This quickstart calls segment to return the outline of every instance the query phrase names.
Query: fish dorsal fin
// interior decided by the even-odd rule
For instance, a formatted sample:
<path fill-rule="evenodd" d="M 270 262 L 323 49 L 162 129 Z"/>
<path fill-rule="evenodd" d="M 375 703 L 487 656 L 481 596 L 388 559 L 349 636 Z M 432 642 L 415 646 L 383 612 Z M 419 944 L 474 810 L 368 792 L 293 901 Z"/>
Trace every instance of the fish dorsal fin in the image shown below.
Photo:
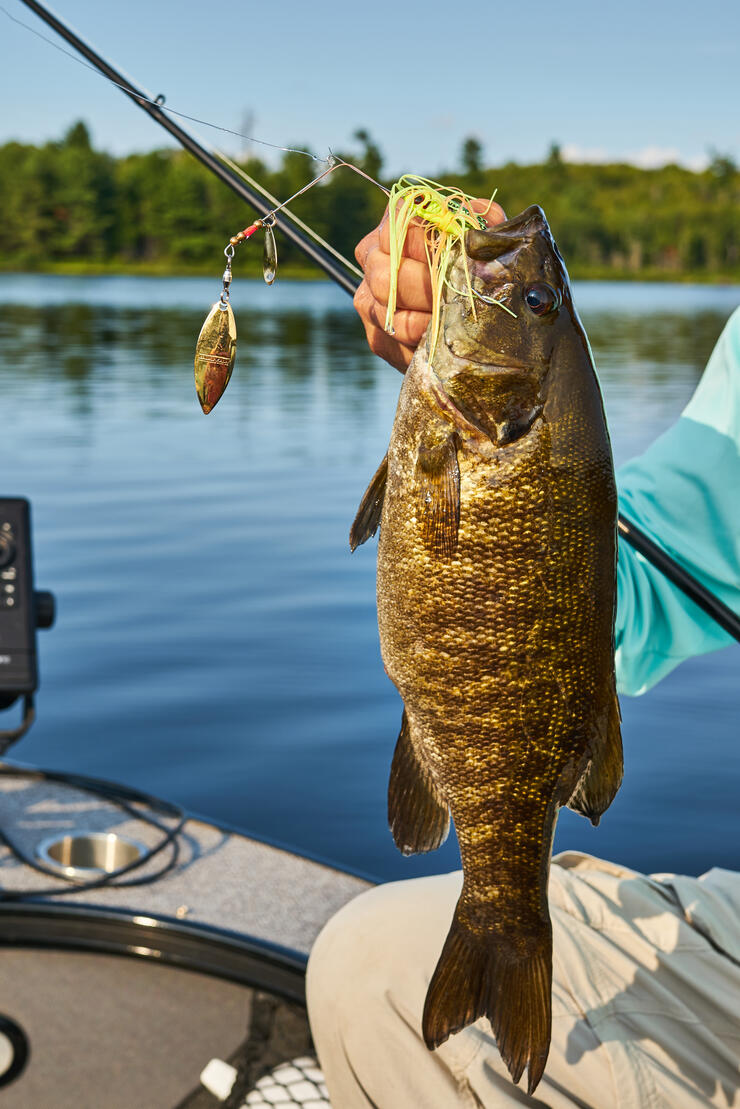
<path fill-rule="evenodd" d="M 350 548 L 352 552 L 376 533 L 380 524 L 386 487 L 388 467 L 388 456 L 386 453 L 363 496 L 356 516 L 350 531 Z"/>
<path fill-rule="evenodd" d="M 581 779 L 567 804 L 569 808 L 589 818 L 594 826 L 598 825 L 601 816 L 612 802 L 621 784 L 623 775 L 623 757 L 620 722 L 621 716 L 616 691 L 611 702 L 605 736 L 595 742 L 591 760 Z"/>
<path fill-rule="evenodd" d="M 431 446 L 420 445 L 416 462 L 417 500 L 417 518 L 419 519 L 423 543 L 429 553 L 442 558 L 452 558 L 457 551 L 460 514 L 460 476 L 457 455 L 459 440 L 457 433 L 453 432 L 441 443 Z"/>

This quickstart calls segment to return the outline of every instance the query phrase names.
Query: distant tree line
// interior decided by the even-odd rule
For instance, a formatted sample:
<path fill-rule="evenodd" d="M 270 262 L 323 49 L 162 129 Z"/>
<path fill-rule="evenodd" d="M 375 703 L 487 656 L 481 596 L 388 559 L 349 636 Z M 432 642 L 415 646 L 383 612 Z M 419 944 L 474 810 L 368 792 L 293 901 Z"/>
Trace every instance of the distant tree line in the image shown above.
<path fill-rule="evenodd" d="M 85 123 L 77 122 L 60 141 L 36 146 L 12 142 L 0 147 L 0 268 L 7 270 L 76 269 L 218 272 L 220 252 L 229 236 L 252 219 L 250 209 L 184 151 L 168 149 L 116 158 L 93 149 Z M 718 154 L 702 173 L 673 165 L 647 170 L 627 164 L 572 164 L 563 160 L 556 145 L 542 164 L 485 167 L 482 145 L 472 136 L 463 143 L 459 166 L 435 175 L 476 195 L 489 195 L 497 187 L 497 198 L 511 215 L 532 203 L 541 203 L 572 273 L 577 276 L 720 280 L 740 280 L 740 172 L 731 159 Z M 292 206 L 294 210 L 339 250 L 350 257 L 357 239 L 378 221 L 385 199 L 371 184 L 347 170 L 340 170 Z M 316 164 L 297 153 L 284 153 L 278 168 L 268 167 L 256 156 L 239 163 L 277 197 L 284 200 L 316 175 Z M 383 174 L 382 154 L 366 131 L 355 133 L 356 149 L 340 153 L 378 180 Z M 242 247 L 237 262 L 243 273 L 256 270 L 261 251 Z M 281 264 L 301 264 L 300 253 L 283 240 L 279 246 Z"/>

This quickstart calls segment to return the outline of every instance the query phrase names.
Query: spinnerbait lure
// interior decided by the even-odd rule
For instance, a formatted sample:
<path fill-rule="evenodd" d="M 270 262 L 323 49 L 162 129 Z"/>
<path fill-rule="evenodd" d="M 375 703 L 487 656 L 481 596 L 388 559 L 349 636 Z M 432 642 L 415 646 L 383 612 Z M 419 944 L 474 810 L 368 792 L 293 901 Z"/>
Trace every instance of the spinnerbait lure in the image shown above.
<path fill-rule="evenodd" d="M 473 198 L 455 188 L 446 187 L 415 175 L 404 175 L 389 192 L 357 167 L 348 162 L 332 160 L 328 168 L 286 201 L 232 237 L 224 251 L 227 261 L 220 298 L 211 308 L 198 338 L 195 357 L 195 378 L 197 395 L 204 413 L 209 413 L 221 397 L 230 379 L 236 355 L 236 324 L 229 300 L 232 271 L 231 264 L 237 246 L 251 237 L 260 229 L 264 229 L 263 274 L 266 284 L 274 283 L 277 269 L 277 251 L 273 229 L 277 213 L 336 169 L 344 166 L 373 182 L 388 195 L 391 279 L 385 328 L 390 335 L 394 334 L 398 274 L 407 233 L 412 222 L 417 222 L 426 228 L 426 251 L 432 289 L 432 324 L 430 346 L 430 359 L 434 353 L 439 327 L 442 292 L 456 247 L 470 230 L 481 230 L 487 227 L 486 215 L 493 200 L 492 196 L 484 213 L 475 212 Z M 475 317 L 475 299 L 497 305 L 512 315 L 511 310 L 499 301 L 487 297 L 474 287 L 463 251 L 465 289 L 452 291 L 467 298 Z"/>
<path fill-rule="evenodd" d="M 264 230 L 263 276 L 267 285 L 273 284 L 277 271 L 277 247 L 273 230 L 277 213 L 336 169 L 343 167 L 351 169 L 377 186 L 387 194 L 387 190 L 358 167 L 331 156 L 328 168 L 284 202 L 230 238 L 224 251 L 227 261 L 222 280 L 222 289 L 219 299 L 212 307 L 203 325 L 197 341 L 194 366 L 196 390 L 204 414 L 211 412 L 225 391 L 232 373 L 236 354 L 236 323 L 229 299 L 232 276 L 232 261 L 237 246 L 250 238 L 260 229 Z M 328 244 L 323 245 L 333 253 L 338 253 Z"/>
<path fill-rule="evenodd" d="M 225 391 L 232 373 L 236 355 L 236 322 L 230 303 L 230 287 L 232 280 L 232 262 L 236 246 L 252 237 L 261 228 L 265 233 L 263 256 L 263 274 L 265 282 L 270 285 L 274 282 L 277 269 L 277 251 L 273 229 L 276 215 L 272 212 L 242 230 L 231 238 L 224 251 L 227 261 L 222 280 L 222 289 L 219 299 L 212 307 L 203 325 L 197 341 L 194 364 L 196 392 L 204 414 L 211 412 Z"/>

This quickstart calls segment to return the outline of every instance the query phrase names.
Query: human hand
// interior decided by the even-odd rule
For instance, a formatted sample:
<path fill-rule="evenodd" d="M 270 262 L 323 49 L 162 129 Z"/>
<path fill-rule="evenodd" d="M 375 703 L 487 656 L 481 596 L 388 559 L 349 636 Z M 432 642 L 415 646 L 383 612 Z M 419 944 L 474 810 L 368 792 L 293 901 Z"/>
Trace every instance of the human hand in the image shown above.
<path fill-rule="evenodd" d="M 355 250 L 355 256 L 365 276 L 354 297 L 354 304 L 364 325 L 370 349 L 403 373 L 407 368 L 431 318 L 432 292 L 425 250 L 425 227 L 415 219 L 411 224 L 405 241 L 398 277 L 397 308 L 394 319 L 395 336 L 384 331 L 390 284 L 390 240 L 387 208 L 380 224 L 360 241 Z M 474 199 L 472 206 L 474 211 L 485 214 L 488 226 L 494 226 L 506 219 L 502 207 L 485 199 Z"/>

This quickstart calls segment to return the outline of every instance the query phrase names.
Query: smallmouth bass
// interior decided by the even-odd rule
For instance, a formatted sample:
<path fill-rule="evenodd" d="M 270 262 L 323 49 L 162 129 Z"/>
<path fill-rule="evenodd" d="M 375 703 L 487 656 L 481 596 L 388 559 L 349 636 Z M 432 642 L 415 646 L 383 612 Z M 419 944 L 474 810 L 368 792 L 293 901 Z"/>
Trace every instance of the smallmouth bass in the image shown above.
<path fill-rule="evenodd" d="M 588 341 L 573 304 L 568 276 L 542 210 L 535 206 L 491 230 L 469 231 L 464 242 L 476 306 L 465 293 L 465 271 L 460 252 L 451 266 L 434 358 L 429 363 L 430 331 L 418 347 L 402 386 L 388 452 L 365 493 L 349 537 L 352 550 L 380 529 L 377 596 L 381 649 L 386 670 L 403 698 L 404 712 L 389 779 L 389 821 L 396 844 L 406 854 L 435 849 L 444 841 L 453 817 L 463 863 L 464 885 L 425 1003 L 422 1032 L 430 1050 L 483 1015 L 490 1020 L 502 1058 L 516 1083 L 527 1067 L 530 1095 L 543 1075 L 551 1034 L 552 931 L 546 897 L 551 849 L 558 809 L 564 804 L 598 822 L 622 783 L 622 748 L 614 669 L 617 499 L 609 437 Z"/>

